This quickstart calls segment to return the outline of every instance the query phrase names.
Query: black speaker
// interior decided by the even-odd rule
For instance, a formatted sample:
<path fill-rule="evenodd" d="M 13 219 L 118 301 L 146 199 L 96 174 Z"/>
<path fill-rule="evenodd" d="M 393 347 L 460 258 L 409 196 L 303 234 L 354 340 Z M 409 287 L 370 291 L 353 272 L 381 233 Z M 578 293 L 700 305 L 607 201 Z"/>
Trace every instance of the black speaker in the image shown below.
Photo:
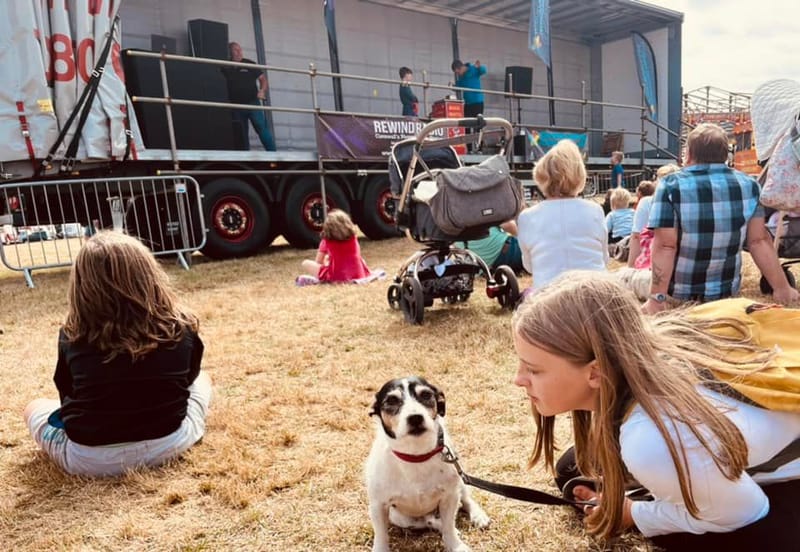
<path fill-rule="evenodd" d="M 511 84 L 513 84 L 513 92 L 520 94 L 533 94 L 532 89 L 533 71 L 532 67 L 515 66 L 505 67 L 505 83 L 504 92 L 511 92 Z M 510 82 L 509 73 L 512 77 L 513 83 Z"/>
<path fill-rule="evenodd" d="M 151 51 L 156 52 L 161 52 L 163 51 L 168 54 L 177 54 L 177 48 L 176 39 L 169 37 L 158 35 L 151 35 Z"/>
<path fill-rule="evenodd" d="M 225 150 L 241 149 L 242 145 L 235 137 L 231 109 L 174 105 L 172 111 L 176 142 L 178 149 L 202 149 Z M 171 98 L 178 99 L 228 102 L 227 83 L 219 68 L 209 65 L 170 60 L 165 63 Z M 159 60 L 128 56 L 122 53 L 128 91 L 132 95 L 155 97 L 163 97 Z M 134 102 L 134 108 L 145 145 L 150 148 L 166 149 L 170 147 L 165 105 Z"/>
<path fill-rule="evenodd" d="M 224 23 L 200 19 L 197 19 L 188 21 L 188 32 L 191 56 L 198 57 L 226 60 L 229 58 L 228 40 L 228 25 Z"/>

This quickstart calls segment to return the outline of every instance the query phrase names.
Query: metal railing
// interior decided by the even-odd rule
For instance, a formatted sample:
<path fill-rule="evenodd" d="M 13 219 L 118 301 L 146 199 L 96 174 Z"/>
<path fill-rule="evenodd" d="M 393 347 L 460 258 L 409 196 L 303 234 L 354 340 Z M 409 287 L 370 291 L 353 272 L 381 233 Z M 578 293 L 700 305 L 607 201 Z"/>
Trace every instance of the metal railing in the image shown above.
<path fill-rule="evenodd" d="M 142 51 L 127 51 L 126 55 L 159 60 L 163 96 L 132 96 L 133 103 L 161 104 L 165 106 L 174 171 L 165 171 L 164 174 L 201 174 L 191 170 L 181 170 L 177 152 L 172 111 L 172 106 L 188 106 L 233 109 L 244 109 L 256 111 L 307 114 L 317 117 L 323 114 L 339 113 L 357 116 L 385 116 L 387 113 L 368 113 L 348 111 L 338 112 L 324 109 L 319 103 L 319 78 L 340 79 L 362 82 L 400 85 L 403 81 L 399 80 L 342 73 L 336 73 L 318 70 L 313 62 L 307 70 L 268 65 L 255 64 Z M 266 71 L 296 75 L 306 75 L 309 79 L 310 105 L 306 107 L 292 107 L 257 105 L 175 98 L 170 96 L 166 65 L 167 61 L 180 61 L 226 67 L 258 68 Z M 513 123 L 516 128 L 533 128 L 571 132 L 580 132 L 588 134 L 613 132 L 640 136 L 642 147 L 640 152 L 642 166 L 645 162 L 644 146 L 647 140 L 648 126 L 656 124 L 647 117 L 647 105 L 637 105 L 591 100 L 587 98 L 585 82 L 581 82 L 581 98 L 572 98 L 514 92 L 512 80 L 510 91 L 482 89 L 483 95 L 504 98 L 508 103 L 508 111 L 513 114 L 515 101 L 519 110 L 519 101 L 548 101 L 581 106 L 580 126 L 556 126 Z M 638 111 L 642 122 L 641 129 L 632 130 L 615 128 L 592 127 L 587 124 L 588 110 L 593 107 L 611 108 Z M 426 71 L 422 71 L 423 82 L 410 82 L 410 87 L 422 89 L 422 113 L 428 113 L 430 104 L 429 92 L 436 90 L 448 93 L 468 91 L 472 89 L 428 82 Z M 320 156 L 318 168 L 321 180 L 325 174 L 334 174 L 331 170 L 325 168 L 324 161 Z M 223 171 L 203 170 L 202 175 L 229 173 Z M 356 173 L 360 170 L 337 170 L 337 174 Z M 272 173 L 276 171 L 256 171 Z M 657 133 L 659 127 L 653 126 Z"/>
<path fill-rule="evenodd" d="M 188 270 L 190 263 L 190 254 L 205 246 L 206 232 L 199 186 L 196 180 L 187 176 L 163 176 L 40 181 L 32 183 L 0 185 L 0 198 L 9 214 L 0 218 L 0 261 L 10 270 L 22 272 L 29 287 L 34 287 L 32 271 L 71 265 L 79 249 L 92 234 L 104 229 L 119 231 L 137 237 L 156 255 L 176 255 L 182 266 Z"/>
<path fill-rule="evenodd" d="M 592 197 L 598 195 L 604 194 L 610 189 L 616 186 L 612 183 L 610 170 L 596 170 L 591 171 L 587 175 L 587 183 L 583 195 L 585 197 Z M 623 178 L 622 187 L 631 192 L 635 191 L 641 181 L 651 178 L 651 174 L 645 171 L 632 171 L 623 173 Z"/>

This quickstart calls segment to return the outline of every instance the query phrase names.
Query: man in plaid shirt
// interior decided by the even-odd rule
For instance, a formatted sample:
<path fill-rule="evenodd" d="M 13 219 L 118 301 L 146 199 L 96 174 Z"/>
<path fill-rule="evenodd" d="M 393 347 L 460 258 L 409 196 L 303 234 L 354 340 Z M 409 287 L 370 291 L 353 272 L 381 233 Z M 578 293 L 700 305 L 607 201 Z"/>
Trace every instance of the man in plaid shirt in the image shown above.
<path fill-rule="evenodd" d="M 752 258 L 773 289 L 773 298 L 780 303 L 791 303 L 798 300 L 798 291 L 790 286 L 781 267 L 765 224 L 763 207 L 759 204 L 760 186 L 752 178 L 727 166 L 728 140 L 725 131 L 717 125 L 701 124 L 688 136 L 686 164 L 683 170 L 666 177 L 659 183 L 652 205 L 648 226 L 654 229 L 652 248 L 652 273 L 650 297 L 643 307 L 644 312 L 654 313 L 667 308 L 668 296 L 679 301 L 709 301 L 737 295 L 741 282 L 741 251 L 746 239 Z"/>

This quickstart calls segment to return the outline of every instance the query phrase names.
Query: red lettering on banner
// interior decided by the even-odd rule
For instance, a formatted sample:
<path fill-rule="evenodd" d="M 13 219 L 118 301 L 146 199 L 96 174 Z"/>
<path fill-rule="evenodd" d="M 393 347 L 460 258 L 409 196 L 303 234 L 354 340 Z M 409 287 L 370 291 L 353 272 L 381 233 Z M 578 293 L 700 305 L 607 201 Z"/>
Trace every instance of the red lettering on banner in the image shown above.
<path fill-rule="evenodd" d="M 120 47 L 119 43 L 115 42 L 112 46 L 111 55 L 113 68 L 122 83 L 125 83 L 125 77 L 121 61 Z"/>
<path fill-rule="evenodd" d="M 62 34 L 56 34 L 47 39 L 47 47 L 51 54 L 51 65 L 49 73 L 45 76 L 50 83 L 52 80 L 66 82 L 74 80 L 76 71 L 73 48 L 70 38 Z M 56 47 L 60 45 L 61 48 Z"/>
<path fill-rule="evenodd" d="M 101 13 L 102 9 L 103 0 L 89 0 L 88 6 L 88 10 L 90 15 L 98 15 Z"/>
<path fill-rule="evenodd" d="M 54 7 L 55 0 L 49 0 L 49 9 L 53 11 Z M 69 11 L 68 8 L 68 0 L 64 0 L 64 9 L 65 11 Z"/>
<path fill-rule="evenodd" d="M 94 39 L 90 38 L 86 38 L 80 42 L 77 48 L 77 55 L 76 59 L 77 63 L 78 73 L 80 77 L 84 82 L 88 82 L 90 77 L 90 73 L 93 68 Z"/>

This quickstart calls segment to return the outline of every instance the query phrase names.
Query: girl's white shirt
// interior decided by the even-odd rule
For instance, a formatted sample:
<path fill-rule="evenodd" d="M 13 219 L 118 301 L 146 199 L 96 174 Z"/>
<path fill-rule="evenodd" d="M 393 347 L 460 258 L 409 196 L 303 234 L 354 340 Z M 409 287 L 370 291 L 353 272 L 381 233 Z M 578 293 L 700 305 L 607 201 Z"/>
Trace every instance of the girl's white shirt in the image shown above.
<path fill-rule="evenodd" d="M 729 532 L 753 523 L 766 516 L 769 511 L 769 500 L 759 485 L 791 480 L 800 479 L 800 459 L 788 463 L 771 473 L 756 474 L 752 477 L 745 473 L 735 482 L 726 478 L 686 424 L 663 418 L 673 442 L 681 442 L 686 454 L 694 500 L 699 511 L 699 519 L 692 516 L 684 504 L 675 467 L 664 439 L 651 418 L 637 405 L 620 428 L 620 441 L 622 458 L 630 473 L 657 498 L 651 502 L 633 502 L 632 517 L 638 529 L 647 537 L 679 532 L 700 534 L 708 532 Z M 748 446 L 748 466 L 755 466 L 768 461 L 800 435 L 800 414 L 772 411 L 745 404 L 702 387 L 699 391 L 717 406 L 741 431 Z"/>
<path fill-rule="evenodd" d="M 538 289 L 566 271 L 579 269 L 590 270 L 605 270 L 609 260 L 608 251 L 608 238 L 603 210 L 599 204 L 580 198 L 567 198 L 563 199 L 548 199 L 523 211 L 518 218 L 518 238 L 521 249 L 523 265 L 533 276 L 533 288 Z"/>

